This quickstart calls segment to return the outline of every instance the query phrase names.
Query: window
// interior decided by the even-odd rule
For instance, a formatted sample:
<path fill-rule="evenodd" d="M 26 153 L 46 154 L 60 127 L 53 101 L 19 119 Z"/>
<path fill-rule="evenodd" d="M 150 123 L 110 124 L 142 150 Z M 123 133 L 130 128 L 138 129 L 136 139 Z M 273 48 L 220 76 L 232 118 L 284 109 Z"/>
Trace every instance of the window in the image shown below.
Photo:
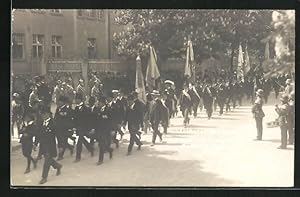
<path fill-rule="evenodd" d="M 88 58 L 91 59 L 95 59 L 96 57 L 96 39 L 94 38 L 88 38 L 87 49 L 88 47 Z"/>
<path fill-rule="evenodd" d="M 84 10 L 80 9 L 78 10 L 77 11 L 77 16 L 82 17 L 83 15 L 83 11 Z"/>
<path fill-rule="evenodd" d="M 50 13 L 61 14 L 61 9 L 50 9 Z"/>
<path fill-rule="evenodd" d="M 92 9 L 88 10 L 87 11 L 87 16 L 91 18 L 96 18 L 97 13 L 96 10 Z"/>
<path fill-rule="evenodd" d="M 98 13 L 98 19 L 100 20 L 104 20 L 104 10 L 99 10 Z"/>
<path fill-rule="evenodd" d="M 17 33 L 12 35 L 12 55 L 13 59 L 23 59 L 24 57 L 24 34 L 21 34 Z"/>
<path fill-rule="evenodd" d="M 62 56 L 62 37 L 60 36 L 52 36 L 52 57 L 55 58 L 61 58 Z"/>
<path fill-rule="evenodd" d="M 33 40 L 32 57 L 35 58 L 39 58 L 43 57 L 43 50 L 44 36 L 42 35 L 34 34 L 33 36 Z"/>

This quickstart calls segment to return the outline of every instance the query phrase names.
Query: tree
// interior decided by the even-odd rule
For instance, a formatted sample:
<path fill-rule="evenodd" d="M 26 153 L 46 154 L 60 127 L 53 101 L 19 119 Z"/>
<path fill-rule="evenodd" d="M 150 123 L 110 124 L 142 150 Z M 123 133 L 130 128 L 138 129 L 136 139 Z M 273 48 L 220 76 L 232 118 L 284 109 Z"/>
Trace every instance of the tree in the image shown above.
<path fill-rule="evenodd" d="M 127 57 L 134 57 L 139 52 L 145 59 L 148 55 L 147 49 L 150 44 L 154 46 L 157 52 L 159 59 L 163 61 L 170 57 L 185 57 L 185 44 L 189 35 L 193 43 L 195 56 L 195 61 L 200 64 L 204 60 L 212 56 L 217 59 L 230 58 L 233 60 L 235 54 L 235 50 L 241 42 L 244 48 L 247 42 L 249 51 L 249 55 L 256 58 L 262 58 L 264 51 L 264 44 L 260 41 L 269 34 L 270 29 L 272 12 L 267 10 L 263 11 L 239 10 L 161 10 L 149 9 L 145 10 L 120 10 L 116 11 L 116 22 L 123 25 L 127 25 L 127 29 L 113 36 L 113 44 L 119 55 Z"/>
<path fill-rule="evenodd" d="M 266 73 L 266 77 L 270 77 L 275 76 L 279 74 L 290 74 L 295 72 L 295 12 L 291 10 L 282 10 L 280 11 L 273 11 L 272 16 L 272 33 L 265 39 L 274 43 L 273 46 L 275 53 L 274 59 L 264 62 L 264 69 Z"/>

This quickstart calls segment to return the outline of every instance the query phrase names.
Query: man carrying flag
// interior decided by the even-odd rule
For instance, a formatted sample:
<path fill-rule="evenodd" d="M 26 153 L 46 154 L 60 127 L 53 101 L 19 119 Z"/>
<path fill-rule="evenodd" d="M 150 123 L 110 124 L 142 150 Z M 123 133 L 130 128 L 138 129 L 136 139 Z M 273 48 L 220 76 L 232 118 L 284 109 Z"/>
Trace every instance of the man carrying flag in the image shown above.
<path fill-rule="evenodd" d="M 146 85 L 149 89 L 151 92 L 154 88 L 155 90 L 155 80 L 159 78 L 160 76 L 160 74 L 157 65 L 157 56 L 155 50 L 152 46 L 149 47 L 150 51 L 150 55 L 146 72 Z"/>

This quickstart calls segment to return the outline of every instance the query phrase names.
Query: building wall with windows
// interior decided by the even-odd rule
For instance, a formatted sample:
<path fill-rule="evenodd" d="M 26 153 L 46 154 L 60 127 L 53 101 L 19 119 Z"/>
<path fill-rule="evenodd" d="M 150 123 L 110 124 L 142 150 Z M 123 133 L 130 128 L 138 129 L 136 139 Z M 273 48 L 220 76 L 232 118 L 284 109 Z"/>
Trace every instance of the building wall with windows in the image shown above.
<path fill-rule="evenodd" d="M 114 12 L 111 10 L 87 10 L 33 9 L 13 10 L 12 33 L 12 71 L 16 74 L 42 74 L 46 72 L 46 62 L 53 59 L 81 60 L 92 59 L 119 59 L 113 50 L 111 44 L 112 35 L 117 31 L 121 31 L 123 27 L 114 23 Z"/>

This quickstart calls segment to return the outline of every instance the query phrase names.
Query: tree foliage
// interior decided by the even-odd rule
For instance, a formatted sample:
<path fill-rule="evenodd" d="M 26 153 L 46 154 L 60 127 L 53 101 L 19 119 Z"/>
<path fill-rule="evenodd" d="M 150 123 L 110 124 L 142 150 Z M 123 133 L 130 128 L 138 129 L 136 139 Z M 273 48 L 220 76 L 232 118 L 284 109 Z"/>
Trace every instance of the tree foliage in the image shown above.
<path fill-rule="evenodd" d="M 169 10 L 159 9 L 145 9 L 141 10 L 118 10 L 115 19 L 117 23 L 128 26 L 124 31 L 114 35 L 113 40 L 114 46 L 118 54 L 127 57 L 135 57 L 138 52 L 147 58 L 149 43 L 154 46 L 160 59 L 163 60 L 170 57 L 185 57 L 185 45 L 189 35 L 193 43 L 196 63 L 200 63 L 207 58 L 212 57 L 217 59 L 230 58 L 232 54 L 232 49 L 237 49 L 240 42 L 244 48 L 247 42 L 250 56 L 261 59 L 264 53 L 264 43 L 260 42 L 270 34 L 271 28 L 272 12 L 268 10 L 255 11 L 251 10 L 179 10 L 173 9 Z"/>
<path fill-rule="evenodd" d="M 282 10 L 278 11 L 274 11 L 272 14 L 272 31 L 266 39 L 274 43 L 275 57 L 268 61 L 264 62 L 264 69 L 266 73 L 266 76 L 275 76 L 279 74 L 285 74 L 295 72 L 295 12 L 291 10 Z"/>

